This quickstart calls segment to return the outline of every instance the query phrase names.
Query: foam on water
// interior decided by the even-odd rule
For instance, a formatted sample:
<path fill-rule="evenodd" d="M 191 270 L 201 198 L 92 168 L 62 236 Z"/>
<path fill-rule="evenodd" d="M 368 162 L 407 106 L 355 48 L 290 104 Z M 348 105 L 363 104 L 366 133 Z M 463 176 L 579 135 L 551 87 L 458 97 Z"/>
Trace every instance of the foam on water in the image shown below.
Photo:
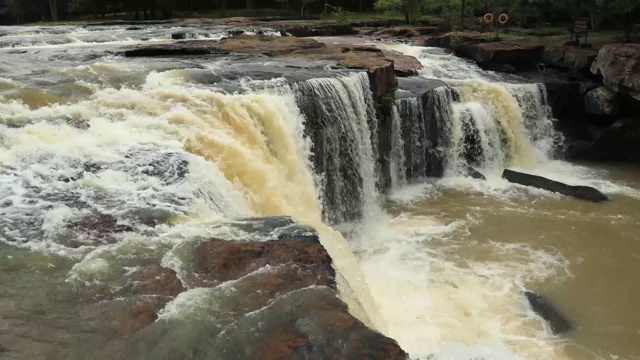
<path fill-rule="evenodd" d="M 425 359 L 433 355 L 437 359 L 465 359 L 476 358 L 499 359 L 564 359 L 562 344 L 556 341 L 540 319 L 530 311 L 521 293 L 525 282 L 555 277 L 562 278 L 568 276 L 568 262 L 559 254 L 550 253 L 524 244 L 508 245 L 493 243 L 484 244 L 474 243 L 466 229 L 473 220 L 444 223 L 433 217 L 405 213 L 393 218 L 383 217 L 372 220 L 363 225 L 358 234 L 362 265 L 368 284 L 384 318 L 388 321 L 386 334 L 394 338 L 414 359 Z M 465 255 L 466 250 L 473 253 L 487 253 L 493 260 L 475 261 Z M 490 254 L 505 254 L 498 257 Z"/>

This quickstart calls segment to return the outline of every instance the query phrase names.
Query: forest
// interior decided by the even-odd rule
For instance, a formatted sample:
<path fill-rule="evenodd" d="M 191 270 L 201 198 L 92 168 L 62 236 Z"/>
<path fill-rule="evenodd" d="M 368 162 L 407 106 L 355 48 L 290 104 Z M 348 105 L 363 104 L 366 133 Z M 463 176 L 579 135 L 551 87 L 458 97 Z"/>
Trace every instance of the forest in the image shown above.
<path fill-rule="evenodd" d="M 0 0 L 0 23 L 8 25 L 42 22 L 107 19 L 150 20 L 166 19 L 178 17 L 276 16 L 285 16 L 299 18 L 312 18 L 329 15 L 337 10 L 348 17 L 398 17 L 412 23 L 422 17 L 437 17 L 450 20 L 458 24 L 462 21 L 474 21 L 487 12 L 506 13 L 514 20 L 524 26 L 555 25 L 566 25 L 573 16 L 590 17 L 592 30 L 609 29 L 619 29 L 640 17 L 640 1 L 636 0 L 245 0 L 239 1 L 219 0 L 17 0 Z"/>

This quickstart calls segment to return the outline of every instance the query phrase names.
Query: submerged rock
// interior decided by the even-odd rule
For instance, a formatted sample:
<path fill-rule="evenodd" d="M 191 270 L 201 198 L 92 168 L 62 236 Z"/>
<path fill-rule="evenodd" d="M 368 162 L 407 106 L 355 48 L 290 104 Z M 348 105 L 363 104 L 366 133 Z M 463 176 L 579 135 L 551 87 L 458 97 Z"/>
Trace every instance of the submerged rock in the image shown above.
<path fill-rule="evenodd" d="M 524 294 L 529 302 L 533 311 L 548 322 L 554 334 L 561 334 L 572 330 L 574 325 L 545 298 L 538 294 L 528 291 L 527 290 Z"/>
<path fill-rule="evenodd" d="M 472 167 L 467 167 L 466 170 L 467 176 L 477 179 L 482 180 L 486 180 L 486 177 L 481 173 Z"/>
<path fill-rule="evenodd" d="M 607 201 L 608 197 L 595 188 L 584 186 L 573 186 L 539 176 L 513 171 L 514 170 L 505 169 L 502 175 L 502 177 L 510 182 L 554 192 L 584 200 L 592 201 L 597 203 Z"/>

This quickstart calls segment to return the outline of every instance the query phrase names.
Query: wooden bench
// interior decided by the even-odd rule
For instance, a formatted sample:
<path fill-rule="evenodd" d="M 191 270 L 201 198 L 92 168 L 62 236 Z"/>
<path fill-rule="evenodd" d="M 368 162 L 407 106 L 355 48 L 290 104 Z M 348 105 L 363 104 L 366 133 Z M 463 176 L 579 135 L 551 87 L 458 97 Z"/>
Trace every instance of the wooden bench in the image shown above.
<path fill-rule="evenodd" d="M 571 33 L 571 39 L 572 43 L 575 34 L 575 41 L 577 45 L 580 45 L 580 39 L 581 35 L 584 39 L 585 44 L 588 37 L 589 18 L 573 17 L 571 25 L 569 29 Z"/>

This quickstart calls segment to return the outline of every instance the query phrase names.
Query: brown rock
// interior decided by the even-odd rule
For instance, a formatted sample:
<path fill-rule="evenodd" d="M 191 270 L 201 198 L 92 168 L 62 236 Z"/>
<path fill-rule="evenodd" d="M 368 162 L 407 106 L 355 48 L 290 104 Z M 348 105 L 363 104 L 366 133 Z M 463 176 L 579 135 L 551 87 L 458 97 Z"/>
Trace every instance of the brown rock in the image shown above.
<path fill-rule="evenodd" d="M 215 47 L 216 51 L 223 52 L 233 52 L 254 55 L 283 56 L 298 51 L 298 52 L 311 49 L 326 48 L 325 44 L 319 42 L 313 39 L 301 39 L 293 37 L 250 36 L 240 36 L 232 38 L 223 39 Z"/>
<path fill-rule="evenodd" d="M 181 282 L 178 278 L 174 270 L 161 267 L 160 265 L 154 264 L 140 269 L 133 275 L 135 291 L 139 294 L 144 295 L 157 295 L 161 296 L 174 297 L 185 290 Z"/>
<path fill-rule="evenodd" d="M 335 359 L 406 360 L 407 355 L 394 340 L 368 328 L 349 313 L 346 304 L 337 298 L 331 289 L 320 287 L 313 287 L 299 290 L 278 298 L 270 306 L 242 318 L 227 328 L 215 339 L 214 348 L 221 357 L 242 353 L 247 355 L 242 359 Z"/>
<path fill-rule="evenodd" d="M 393 60 L 394 64 L 394 71 L 397 76 L 404 76 L 402 77 L 417 75 L 419 71 L 423 69 L 422 65 L 418 59 L 412 56 L 405 55 L 390 51 L 385 53 L 386 58 Z"/>
<path fill-rule="evenodd" d="M 307 277 L 310 270 L 318 284 L 334 286 L 335 272 L 332 266 L 331 259 L 326 251 L 316 238 L 308 236 L 282 240 L 263 242 L 236 242 L 214 239 L 205 242 L 198 247 L 195 261 L 196 271 L 210 282 L 219 283 L 240 278 L 250 273 L 269 265 L 273 267 L 285 264 L 293 264 L 308 271 L 296 274 L 301 277 L 297 281 L 310 285 L 315 283 Z"/>
<path fill-rule="evenodd" d="M 519 70 L 534 67 L 541 61 L 544 49 L 544 47 L 532 45 L 522 46 L 499 42 L 486 42 L 488 43 L 466 44 L 460 45 L 456 52 L 458 55 L 472 59 L 480 66 L 484 68 L 500 70 L 504 66 L 509 66 Z"/>
<path fill-rule="evenodd" d="M 382 58 L 371 58 L 356 56 L 351 56 L 339 61 L 339 64 L 348 68 L 367 69 L 372 86 L 372 92 L 375 97 L 381 97 L 397 88 L 397 79 L 395 76 L 393 61 Z"/>
<path fill-rule="evenodd" d="M 610 44 L 604 46 L 599 52 L 597 56 L 596 63 L 592 69 L 593 73 L 598 73 L 602 75 L 604 84 L 612 90 L 621 93 L 628 94 L 640 101 L 640 44 Z"/>
<path fill-rule="evenodd" d="M 122 337 L 128 337 L 143 328 L 151 324 L 157 320 L 159 311 L 165 306 L 166 302 L 155 300 L 142 300 L 126 307 L 121 311 L 116 320 L 118 332 Z"/>

